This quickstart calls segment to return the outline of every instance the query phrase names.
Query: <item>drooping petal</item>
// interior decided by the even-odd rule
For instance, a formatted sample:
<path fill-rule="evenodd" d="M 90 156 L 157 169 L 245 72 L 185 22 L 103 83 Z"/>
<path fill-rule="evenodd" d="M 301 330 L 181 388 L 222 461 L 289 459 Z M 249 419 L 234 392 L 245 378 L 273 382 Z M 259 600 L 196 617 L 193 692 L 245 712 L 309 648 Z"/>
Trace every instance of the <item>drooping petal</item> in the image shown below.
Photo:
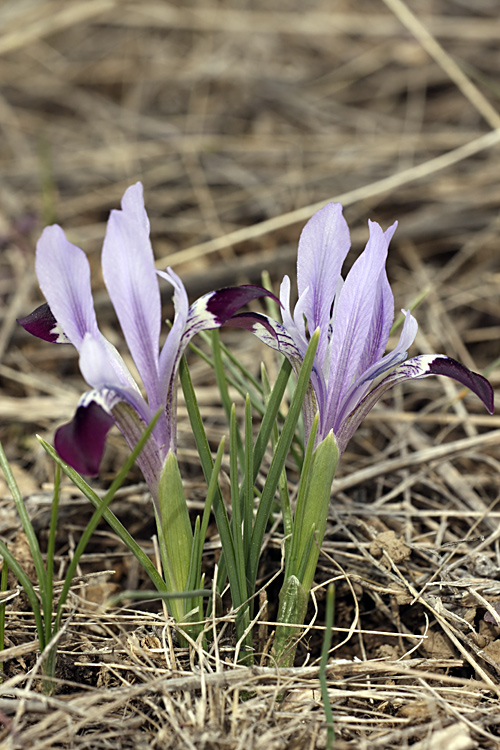
<path fill-rule="evenodd" d="M 114 424 L 114 418 L 95 402 L 91 401 L 88 405 L 79 405 L 72 421 L 59 428 L 56 432 L 54 441 L 55 447 L 62 459 L 80 473 L 89 476 L 94 476 L 98 474 L 108 432 Z"/>
<path fill-rule="evenodd" d="M 134 448 L 153 416 L 147 410 L 144 415 L 136 408 L 134 395 L 129 392 L 104 387 L 87 392 L 81 398 L 72 421 L 58 429 L 55 438 L 56 449 L 64 460 L 79 472 L 91 476 L 97 476 L 105 446 L 106 436 L 113 425 L 117 426 L 125 438 L 130 448 Z M 157 440 L 156 427 L 137 459 L 137 463 L 152 494 L 156 504 L 158 503 L 157 490 L 167 452 Z"/>
<path fill-rule="evenodd" d="M 381 349 L 381 337 L 388 335 L 394 312 L 387 307 L 387 296 L 385 266 L 389 241 L 395 229 L 395 224 L 385 234 L 377 224 L 371 223 L 369 240 L 365 249 L 355 262 L 346 279 L 336 303 L 335 325 L 331 339 L 331 359 L 328 379 L 329 389 L 329 401 L 328 408 L 329 418 L 334 418 L 353 383 L 362 372 L 361 367 L 368 365 L 369 357 Z M 374 345 L 367 338 L 377 330 L 378 338 Z"/>
<path fill-rule="evenodd" d="M 417 320 L 408 311 L 401 311 L 405 313 L 405 318 L 399 341 L 393 351 L 387 354 L 373 364 L 365 371 L 359 377 L 347 393 L 335 416 L 325 421 L 336 431 L 344 420 L 355 408 L 369 390 L 373 381 L 385 373 L 394 368 L 406 359 L 408 351 L 416 336 L 418 328 Z"/>
<path fill-rule="evenodd" d="M 17 319 L 17 323 L 21 325 L 28 332 L 37 337 L 52 343 L 67 344 L 71 344 L 70 340 L 66 336 L 49 308 L 48 304 L 44 303 L 27 316 Z"/>
<path fill-rule="evenodd" d="M 241 307 L 253 300 L 267 296 L 279 301 L 272 293 L 261 287 L 253 285 L 245 285 L 238 287 L 228 287 L 207 294 L 195 301 L 189 309 L 185 327 L 180 344 L 180 354 L 182 354 L 191 339 L 200 331 L 218 328 L 225 324 Z"/>
<path fill-rule="evenodd" d="M 242 328 L 251 332 L 264 343 L 270 347 L 283 354 L 290 360 L 292 364 L 297 363 L 299 368 L 303 358 L 302 350 L 297 347 L 294 339 L 287 328 L 271 318 L 260 313 L 248 312 L 250 313 L 241 313 L 233 316 L 227 321 L 226 325 Z"/>
<path fill-rule="evenodd" d="M 343 422 L 337 434 L 337 441 L 342 454 L 348 442 L 365 417 L 388 389 L 392 388 L 395 384 L 412 379 L 418 379 L 438 374 L 447 376 L 452 378 L 468 388 L 479 397 L 491 415 L 494 411 L 494 392 L 488 380 L 478 373 L 473 372 L 457 361 L 444 355 L 420 355 L 401 364 L 391 372 L 371 391 L 366 395 Z"/>
<path fill-rule="evenodd" d="M 111 210 L 102 252 L 102 264 L 104 280 L 117 315 L 128 346 L 145 387 L 151 407 L 155 409 L 160 405 L 158 362 L 159 338 L 161 323 L 161 301 L 153 254 L 149 236 L 149 221 L 144 207 L 142 185 L 138 183 L 126 191 L 122 200 L 122 210 Z"/>
<path fill-rule="evenodd" d="M 192 317 L 203 317 L 203 308 L 206 307 L 207 321 L 206 319 L 207 328 L 216 327 L 220 327 L 243 306 L 254 300 L 265 297 L 273 298 L 279 305 L 279 301 L 273 293 L 266 289 L 257 285 L 242 285 L 238 287 L 231 287 L 223 288 L 205 295 L 195 302 L 191 307 Z M 211 323 L 209 317 L 212 316 Z"/>
<path fill-rule="evenodd" d="M 62 229 L 56 225 L 45 227 L 37 245 L 36 256 L 36 271 L 40 287 L 45 297 L 51 312 L 66 336 L 78 350 L 81 346 L 85 333 L 97 333 L 97 326 L 91 289 L 89 264 L 85 253 L 79 248 L 68 241 Z"/>
<path fill-rule="evenodd" d="M 470 370 L 457 361 L 444 355 L 435 355 L 430 357 L 430 361 L 428 365 L 428 372 L 414 377 L 424 377 L 428 375 L 443 375 L 452 378 L 468 388 L 479 397 L 490 414 L 494 414 L 494 392 L 492 387 L 488 380 L 483 376 Z M 409 365 L 419 359 L 418 357 L 410 360 L 405 364 Z"/>

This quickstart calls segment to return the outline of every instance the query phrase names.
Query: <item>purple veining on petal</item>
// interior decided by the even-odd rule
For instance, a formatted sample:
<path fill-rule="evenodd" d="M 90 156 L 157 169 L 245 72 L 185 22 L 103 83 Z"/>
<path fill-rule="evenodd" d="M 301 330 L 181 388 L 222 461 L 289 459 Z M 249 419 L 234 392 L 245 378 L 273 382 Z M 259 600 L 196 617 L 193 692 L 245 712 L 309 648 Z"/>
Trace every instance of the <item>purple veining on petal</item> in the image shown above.
<path fill-rule="evenodd" d="M 114 423 L 113 417 L 105 411 L 96 402 L 91 402 L 86 406 L 79 406 L 71 422 L 64 425 L 57 430 L 54 443 L 57 451 L 63 460 L 80 473 L 89 476 L 96 476 L 98 473 L 107 435 Z"/>
<path fill-rule="evenodd" d="M 109 218 L 102 253 L 102 265 L 104 280 L 128 346 L 145 387 L 149 402 L 154 410 L 160 405 L 158 362 L 161 319 L 161 304 L 159 287 L 149 235 L 149 223 L 144 206 L 142 185 L 138 183 L 127 189 L 122 199 L 122 210 L 112 210 Z"/>
<path fill-rule="evenodd" d="M 349 229 L 342 213 L 342 206 L 337 203 L 329 203 L 313 215 L 302 231 L 299 241 L 297 260 L 297 281 L 299 298 L 304 296 L 307 301 L 303 310 L 311 330 L 319 327 L 322 331 L 330 320 L 331 308 L 342 266 L 350 247 Z"/>
<path fill-rule="evenodd" d="M 374 380 L 400 364 L 406 359 L 409 346 L 413 343 L 418 327 L 415 318 L 407 310 L 399 341 L 394 350 L 375 362 L 364 372 L 360 376 L 347 393 L 334 419 L 330 416 L 325 422 L 331 425 L 336 432 L 342 423 L 356 406 L 364 397 L 369 390 Z"/>
<path fill-rule="evenodd" d="M 374 317 L 380 317 L 375 327 L 380 329 L 380 335 L 388 335 L 395 311 L 387 309 L 385 282 L 386 277 L 385 266 L 389 242 L 395 230 L 395 225 L 384 233 L 378 225 L 372 222 L 370 226 L 370 237 L 365 249 L 354 263 L 345 281 L 336 304 L 336 317 L 332 336 L 330 370 L 328 377 L 329 388 L 328 399 L 329 422 L 336 423 L 343 402 L 353 383 L 373 360 L 369 359 L 372 342 L 368 341 L 368 335 L 372 327 Z M 371 356 L 382 348 L 379 340 L 371 351 Z M 375 305 L 384 301 L 382 309 Z"/>
<path fill-rule="evenodd" d="M 284 354 L 289 358 L 301 361 L 303 357 L 301 352 L 297 347 L 294 340 L 284 326 L 278 323 L 264 314 L 250 312 L 248 313 L 242 313 L 232 316 L 226 323 L 227 326 L 238 327 L 253 332 L 259 339 L 272 348 Z"/>
<path fill-rule="evenodd" d="M 67 337 L 78 350 L 86 332 L 97 333 L 97 327 L 90 282 L 90 269 L 88 259 L 82 250 L 68 241 L 61 227 L 54 225 L 45 228 L 37 244 L 36 259 L 36 270 L 39 284 L 52 313 Z"/>
<path fill-rule="evenodd" d="M 65 335 L 52 313 L 48 305 L 44 303 L 27 316 L 17 319 L 17 323 L 21 325 L 29 333 L 41 339 L 52 343 L 65 344 L 70 344 L 71 342 Z"/>
<path fill-rule="evenodd" d="M 366 334 L 366 338 L 358 366 L 357 377 L 384 355 L 394 317 L 394 297 L 387 276 L 385 261 L 378 278 L 370 324 Z M 370 248 L 371 244 L 388 245 L 397 227 L 396 222 L 384 233 L 376 222 L 369 221 L 370 238 L 365 252 Z"/>

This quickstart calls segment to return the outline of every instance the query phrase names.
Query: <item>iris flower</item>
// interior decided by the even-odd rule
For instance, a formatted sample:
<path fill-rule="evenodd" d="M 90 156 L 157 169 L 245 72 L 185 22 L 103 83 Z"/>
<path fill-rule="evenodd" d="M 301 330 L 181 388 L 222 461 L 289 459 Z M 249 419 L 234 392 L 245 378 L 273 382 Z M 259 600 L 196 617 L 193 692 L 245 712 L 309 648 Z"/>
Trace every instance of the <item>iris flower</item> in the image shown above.
<path fill-rule="evenodd" d="M 260 313 L 244 313 L 236 315 L 229 323 L 251 330 L 268 345 L 281 352 L 289 359 L 295 371 L 299 370 L 308 345 L 310 333 L 319 328 L 320 335 L 311 380 L 312 387 L 304 406 L 304 419 L 307 438 L 315 413 L 319 411 L 319 426 L 315 443 L 321 442 L 332 429 L 341 454 L 363 419 L 388 389 L 405 380 L 422 378 L 432 375 L 444 375 L 454 379 L 470 389 L 479 397 L 491 414 L 494 410 L 492 387 L 484 377 L 471 371 L 455 360 L 441 354 L 423 355 L 406 360 L 408 350 L 415 338 L 418 326 L 410 311 L 404 311 L 404 321 L 398 343 L 392 351 L 385 354 L 394 316 L 394 300 L 386 271 L 386 260 L 390 241 L 396 229 L 396 223 L 384 232 L 377 223 L 369 221 L 369 241 L 344 280 L 341 274 L 342 266 L 350 248 L 349 232 L 340 204 L 330 203 L 318 211 L 304 227 L 299 241 L 297 265 L 298 300 L 292 313 L 290 302 L 290 279 L 285 275 L 280 288 L 282 324 Z"/>
<path fill-rule="evenodd" d="M 68 241 L 62 229 L 56 225 L 45 228 L 37 245 L 36 272 L 46 303 L 18 322 L 31 333 L 43 339 L 60 344 L 71 344 L 78 350 L 80 370 L 91 390 L 82 395 L 72 421 L 58 429 L 55 436 L 55 447 L 62 458 L 80 473 L 93 476 L 98 473 L 108 431 L 116 424 L 132 448 L 159 408 L 163 410 L 150 438 L 138 459 L 139 466 L 156 502 L 160 477 L 168 454 L 176 451 L 176 379 L 181 357 L 191 339 L 200 331 L 219 327 L 248 301 L 267 294 L 262 288 L 251 285 L 224 289 L 208 293 L 189 306 L 186 291 L 179 277 L 169 267 L 165 272 L 156 271 L 149 235 L 149 221 L 144 207 L 142 185 L 138 183 L 125 191 L 120 210 L 113 210 L 109 217 L 102 253 L 103 278 L 134 362 L 141 378 L 146 398 L 115 347 L 105 338 L 98 328 L 91 290 L 89 263 L 84 252 Z M 160 351 L 161 305 L 158 275 L 173 287 L 175 311 L 174 323 Z"/>

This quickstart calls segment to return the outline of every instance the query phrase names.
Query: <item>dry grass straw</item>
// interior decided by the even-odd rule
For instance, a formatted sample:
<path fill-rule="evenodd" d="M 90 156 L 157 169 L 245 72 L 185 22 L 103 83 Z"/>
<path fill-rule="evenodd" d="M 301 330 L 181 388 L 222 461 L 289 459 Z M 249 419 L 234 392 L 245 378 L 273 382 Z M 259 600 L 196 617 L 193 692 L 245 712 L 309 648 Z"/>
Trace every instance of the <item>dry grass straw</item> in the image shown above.
<path fill-rule="evenodd" d="M 264 3 L 241 0 L 136 3 L 132 0 L 20 0 L 0 8 L 0 433 L 42 540 L 47 526 L 51 470 L 32 437 L 36 430 L 50 440 L 56 425 L 67 419 L 82 389 L 73 351 L 28 341 L 14 321 L 39 299 L 33 269 L 33 248 L 43 224 L 56 220 L 88 251 L 95 277 L 97 314 L 107 335 L 119 345 L 120 336 L 100 281 L 98 257 L 107 214 L 130 182 L 143 180 L 158 265 L 172 264 L 183 277 L 192 297 L 219 285 L 257 280 L 266 267 L 276 282 L 293 268 L 299 227 L 326 199 L 342 200 L 357 248 L 366 238 L 366 218 L 400 223 L 388 264 L 398 307 L 407 306 L 424 288 L 428 292 L 417 313 L 420 329 L 413 353 L 445 352 L 480 372 L 499 357 L 498 249 L 499 219 L 498 9 L 496 1 L 408 0 Z M 82 561 L 61 643 L 57 695 L 47 699 L 39 690 L 40 661 L 32 618 L 14 581 L 7 595 L 8 619 L 0 709 L 1 748 L 322 748 L 327 739 L 318 681 L 326 585 L 336 581 L 336 622 L 327 680 L 336 728 L 336 748 L 498 749 L 500 629 L 491 623 L 500 594 L 498 417 L 488 418 L 474 399 L 451 382 L 430 380 L 405 386 L 370 415 L 349 446 L 339 473 L 313 600 L 294 669 L 277 671 L 267 657 L 281 542 L 278 523 L 266 541 L 256 643 L 263 662 L 252 669 L 236 666 L 231 614 L 206 624 L 213 640 L 184 653 L 177 648 L 172 624 L 164 619 L 160 605 L 106 610 L 100 605 L 112 592 L 146 586 L 140 571 L 105 526 L 100 529 Z M 139 477 L 116 501 L 115 511 L 153 554 L 147 495 Z M 67 487 L 63 494 L 56 566 L 62 574 L 81 531 L 87 504 Z M 192 369 L 210 438 L 216 441 L 225 428 L 210 373 L 196 361 Z M 204 493 L 182 404 L 180 426 L 181 456 L 192 508 L 200 508 Z M 0 482 L 0 532 L 28 566 L 27 548 L 5 487 Z M 226 334 L 252 369 L 263 356 L 271 370 L 277 363 L 254 340 Z M 111 441 L 103 469 L 103 487 L 124 456 L 118 437 Z M 219 542 L 213 529 L 207 545 L 207 568 L 214 566 Z"/>

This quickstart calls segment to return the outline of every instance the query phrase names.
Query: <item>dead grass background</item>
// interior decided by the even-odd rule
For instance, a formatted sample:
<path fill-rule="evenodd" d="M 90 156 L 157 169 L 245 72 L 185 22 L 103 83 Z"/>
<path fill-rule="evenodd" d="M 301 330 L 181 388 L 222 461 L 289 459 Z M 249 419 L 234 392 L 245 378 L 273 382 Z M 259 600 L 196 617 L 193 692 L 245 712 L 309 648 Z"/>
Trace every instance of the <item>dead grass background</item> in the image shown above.
<path fill-rule="evenodd" d="M 390 252 L 389 270 L 398 309 L 428 290 L 417 316 L 421 327 L 412 353 L 443 352 L 488 375 L 497 386 L 500 324 L 498 240 L 500 225 L 499 9 L 496 0 L 336 0 L 264 2 L 260 0 L 8 0 L 0 6 L 0 432 L 42 541 L 46 530 L 52 471 L 33 436 L 36 431 L 51 440 L 55 427 L 69 416 L 83 388 L 73 351 L 36 343 L 16 328 L 15 320 L 40 300 L 33 268 L 35 242 L 44 224 L 56 221 L 88 252 L 93 267 L 98 315 L 108 337 L 121 342 L 99 275 L 99 254 L 107 216 L 130 183 L 143 180 L 159 267 L 170 263 L 184 279 L 192 298 L 218 285 L 257 280 L 265 267 L 276 283 L 293 268 L 299 229 L 318 204 L 342 199 L 358 250 L 366 239 L 366 219 L 401 222 Z M 206 625 L 216 634 L 209 652 L 180 653 L 158 602 L 103 612 L 99 604 L 113 591 L 146 587 L 140 571 L 104 525 L 82 561 L 61 640 L 57 695 L 46 699 L 38 688 L 39 663 L 32 618 L 14 581 L 10 593 L 0 710 L 1 748 L 324 748 L 327 735 L 318 679 L 325 582 L 336 581 L 336 621 L 328 680 L 338 748 L 498 749 L 500 629 L 491 621 L 500 596 L 499 417 L 488 417 L 474 398 L 452 383 L 436 379 L 406 385 L 371 414 L 349 446 L 340 469 L 309 619 L 294 669 L 278 671 L 265 659 L 254 670 L 235 666 L 230 614 Z M 147 492 L 138 475 L 115 503 L 115 511 L 153 554 Z M 65 489 L 57 563 L 62 574 L 88 511 L 86 503 L 69 488 Z M 280 543 L 280 527 L 269 537 L 261 573 L 271 604 L 261 610 L 257 647 L 263 650 L 273 622 Z M 215 441 L 225 429 L 210 374 L 198 361 L 192 365 L 209 434 Z M 27 566 L 30 562 L 10 497 L 0 479 L 0 532 Z M 180 452 L 193 509 L 202 503 L 203 490 L 181 404 Z M 270 356 L 252 338 L 227 334 L 227 339 L 251 366 Z M 125 454 L 118 436 L 110 442 L 99 487 L 104 486 Z M 207 545 L 207 568 L 216 560 L 217 540 L 214 529 Z"/>

